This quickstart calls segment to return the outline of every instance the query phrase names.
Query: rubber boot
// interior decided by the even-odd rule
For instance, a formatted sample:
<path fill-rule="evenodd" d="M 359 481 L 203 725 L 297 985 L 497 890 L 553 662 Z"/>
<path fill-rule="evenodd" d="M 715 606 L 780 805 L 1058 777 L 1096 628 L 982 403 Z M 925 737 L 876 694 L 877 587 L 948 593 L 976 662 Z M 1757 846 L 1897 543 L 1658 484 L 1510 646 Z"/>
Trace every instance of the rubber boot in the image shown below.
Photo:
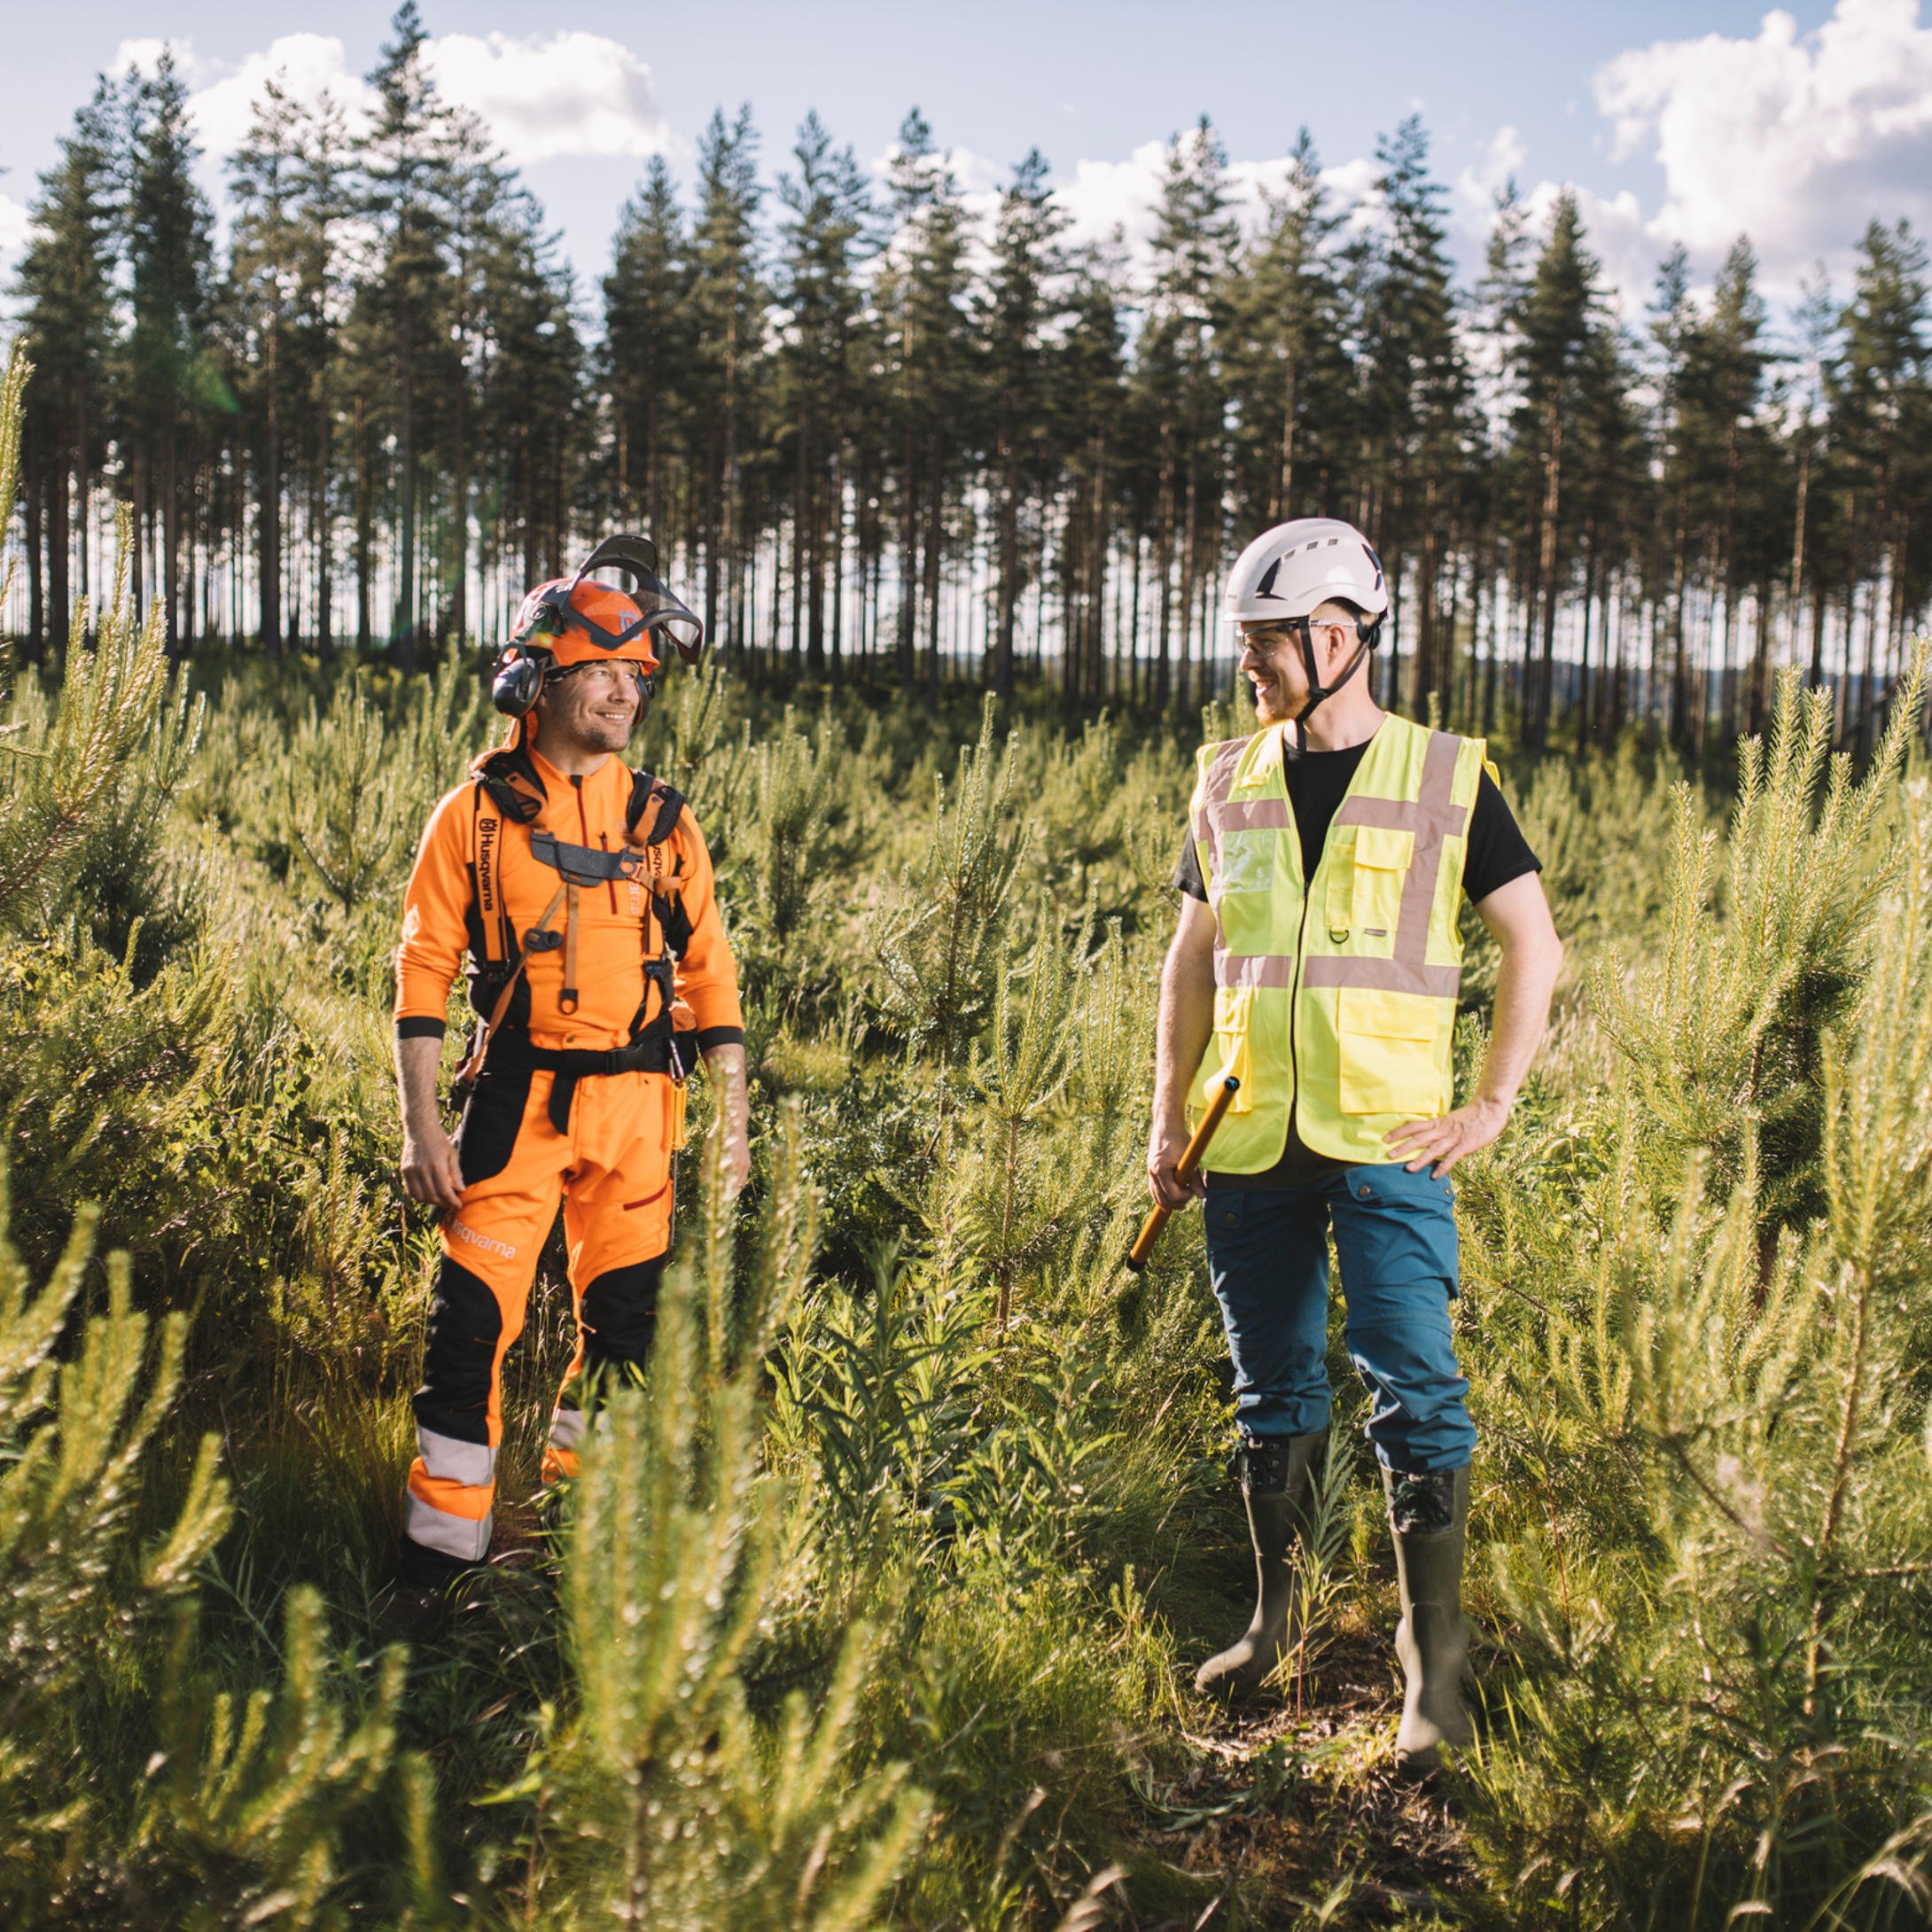
<path fill-rule="evenodd" d="M 1468 1632 L 1460 1601 L 1470 1472 L 1466 1467 L 1453 1471 L 1415 1473 L 1383 1470 L 1396 1556 L 1401 1613 L 1395 1642 L 1406 1679 L 1405 1707 L 1396 1738 L 1398 1771 L 1411 1777 L 1428 1777 L 1440 1768 L 1442 1746 L 1467 1746 L 1474 1739 L 1471 1721 L 1460 1693 L 1467 1665 Z"/>
<path fill-rule="evenodd" d="M 1246 1697 L 1260 1688 L 1299 1637 L 1290 1627 L 1294 1596 L 1292 1555 L 1297 1541 L 1307 1531 L 1314 1498 L 1314 1485 L 1327 1431 L 1296 1437 L 1245 1439 L 1241 1453 L 1242 1483 L 1257 1564 L 1258 1601 L 1248 1630 L 1235 1644 L 1208 1661 L 1196 1675 L 1196 1691 L 1225 1697 Z"/>

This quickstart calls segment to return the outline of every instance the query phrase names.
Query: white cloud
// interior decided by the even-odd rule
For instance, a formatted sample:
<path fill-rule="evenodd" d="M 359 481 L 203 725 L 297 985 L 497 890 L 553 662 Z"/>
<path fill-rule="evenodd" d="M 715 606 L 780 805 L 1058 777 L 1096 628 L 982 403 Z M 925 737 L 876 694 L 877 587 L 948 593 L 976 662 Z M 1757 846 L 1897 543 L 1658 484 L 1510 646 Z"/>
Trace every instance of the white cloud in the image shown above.
<path fill-rule="evenodd" d="M 1153 233 L 1155 205 L 1167 144 L 1163 140 L 1142 143 L 1126 160 L 1112 161 L 1084 159 L 1077 162 L 1071 178 L 1056 189 L 1056 198 L 1071 218 L 1065 239 L 1076 245 L 1103 241 L 1120 229 L 1135 257 L 1144 253 Z"/>
<path fill-rule="evenodd" d="M 1103 241 L 1118 228 L 1126 241 L 1129 263 L 1137 270 L 1146 266 L 1156 226 L 1156 214 L 1169 144 L 1158 139 L 1142 143 L 1121 161 L 1082 160 L 1056 191 L 1056 198 L 1072 218 L 1066 236 L 1073 244 Z M 1230 207 L 1244 235 L 1251 238 L 1266 222 L 1267 198 L 1285 192 L 1291 168 L 1291 158 L 1283 155 L 1256 160 L 1230 160 L 1227 172 Z M 1352 222 L 1368 218 L 1374 181 L 1381 170 L 1373 160 L 1360 158 L 1320 170 L 1331 212 L 1347 214 Z"/>
<path fill-rule="evenodd" d="M 305 32 L 281 36 L 194 92 L 192 108 L 198 136 L 209 154 L 222 158 L 241 147 L 248 134 L 254 105 L 263 97 L 267 82 L 274 79 L 298 105 L 312 110 L 331 97 L 357 121 L 369 104 L 372 91 L 347 66 L 346 47 L 339 38 Z"/>
<path fill-rule="evenodd" d="M 1918 0 L 1839 0 L 1830 20 L 1807 35 L 1783 10 L 1767 12 L 1754 40 L 1709 35 L 1695 40 L 1660 42 L 1618 55 L 1594 77 L 1596 105 L 1611 123 L 1615 159 L 1649 150 L 1664 172 L 1665 200 L 1647 230 L 1655 243 L 1682 241 L 1707 270 L 1741 231 L 1750 235 L 1772 286 L 1786 292 L 1813 259 L 1843 257 L 1871 218 L 1932 226 L 1932 30 L 1920 26 Z"/>
<path fill-rule="evenodd" d="M 515 38 L 495 32 L 485 37 L 459 33 L 433 37 L 425 44 L 425 62 L 444 99 L 475 112 L 511 162 L 519 166 L 565 156 L 638 157 L 666 150 L 672 138 L 657 103 L 652 69 L 619 42 L 584 31 Z M 343 40 L 331 35 L 301 32 L 283 35 L 234 65 L 203 60 L 186 40 L 129 39 L 120 43 L 113 71 L 152 74 L 165 44 L 172 48 L 177 69 L 189 84 L 195 133 L 210 159 L 220 160 L 241 146 L 266 82 L 275 77 L 295 100 L 310 107 L 331 96 L 347 110 L 352 126 L 361 123 L 374 103 L 373 90 L 350 67 Z"/>
<path fill-rule="evenodd" d="M 494 32 L 486 38 L 457 33 L 433 38 L 425 48 L 425 58 L 444 98 L 478 113 L 512 162 L 520 165 L 565 156 L 642 157 L 667 150 L 670 130 L 657 104 L 653 70 L 619 42 L 585 31 L 518 39 Z"/>
<path fill-rule="evenodd" d="M 167 41 L 154 36 L 122 39 L 108 68 L 113 75 L 134 72 L 151 78 L 156 70 L 162 52 L 172 46 L 178 71 L 187 73 L 193 61 L 191 43 L 186 40 Z"/>

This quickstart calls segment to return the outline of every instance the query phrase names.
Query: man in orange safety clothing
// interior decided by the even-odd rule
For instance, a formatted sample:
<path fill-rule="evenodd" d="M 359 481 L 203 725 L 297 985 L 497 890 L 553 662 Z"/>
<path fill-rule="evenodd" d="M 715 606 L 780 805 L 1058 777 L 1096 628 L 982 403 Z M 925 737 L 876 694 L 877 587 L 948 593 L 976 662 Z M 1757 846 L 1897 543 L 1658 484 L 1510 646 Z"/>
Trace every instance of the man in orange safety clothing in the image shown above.
<path fill-rule="evenodd" d="M 494 699 L 516 721 L 509 744 L 484 757 L 432 813 L 409 885 L 396 963 L 396 1057 L 404 1133 L 401 1177 L 409 1196 L 445 1210 L 423 1383 L 415 1398 L 419 1448 L 406 1481 L 398 1587 L 424 1607 L 489 1551 L 504 1354 L 519 1332 L 537 1260 L 562 1203 L 579 1345 L 552 1414 L 544 1475 L 574 1474 L 577 1448 L 603 1384 L 637 1375 L 647 1353 L 672 1224 L 672 1154 L 682 1142 L 685 1076 L 701 1055 L 714 1082 L 729 1188 L 742 1188 L 749 1168 L 743 1020 L 734 962 L 714 900 L 712 862 L 694 817 L 678 793 L 620 757 L 650 695 L 663 636 L 695 662 L 703 627 L 657 578 L 655 550 L 644 538 L 620 537 L 603 544 L 573 579 L 543 584 L 526 597 L 495 677 Z M 456 1086 L 469 1097 L 454 1141 L 441 1125 L 436 1087 L 448 993 L 464 953 L 478 1035 Z M 628 574 L 628 593 L 594 579 L 600 568 Z"/>

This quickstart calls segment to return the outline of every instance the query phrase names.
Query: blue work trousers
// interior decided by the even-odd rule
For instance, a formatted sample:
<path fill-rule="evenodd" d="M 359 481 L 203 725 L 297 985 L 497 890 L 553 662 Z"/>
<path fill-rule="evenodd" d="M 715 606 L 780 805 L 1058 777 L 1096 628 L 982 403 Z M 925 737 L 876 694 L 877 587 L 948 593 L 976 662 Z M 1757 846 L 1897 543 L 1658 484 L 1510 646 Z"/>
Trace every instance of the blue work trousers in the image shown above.
<path fill-rule="evenodd" d="M 1372 1398 L 1367 1432 L 1383 1466 L 1414 1473 L 1453 1469 L 1470 1463 L 1476 1440 L 1452 1339 L 1448 1305 L 1457 1293 L 1458 1259 L 1452 1183 L 1397 1165 L 1352 1165 L 1320 1183 L 1299 1188 L 1211 1191 L 1204 1204 L 1211 1280 L 1223 1313 L 1234 1368 L 1238 1424 L 1252 1437 L 1304 1436 L 1328 1426 L 1331 1395 L 1326 1359 L 1329 1275 L 1327 1237 L 1332 1226 L 1346 1307 L 1345 1345 Z"/>

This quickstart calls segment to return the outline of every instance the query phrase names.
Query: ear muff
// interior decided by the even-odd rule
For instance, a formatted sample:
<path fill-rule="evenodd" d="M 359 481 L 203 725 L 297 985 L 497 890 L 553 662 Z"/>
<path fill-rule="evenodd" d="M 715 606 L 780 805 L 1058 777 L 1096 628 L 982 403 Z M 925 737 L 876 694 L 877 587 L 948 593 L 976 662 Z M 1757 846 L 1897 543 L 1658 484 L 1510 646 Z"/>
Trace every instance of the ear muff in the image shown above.
<path fill-rule="evenodd" d="M 493 681 L 491 695 L 494 706 L 500 713 L 513 718 L 522 719 L 534 708 L 543 689 L 549 653 L 521 652 L 500 660 Z"/>

